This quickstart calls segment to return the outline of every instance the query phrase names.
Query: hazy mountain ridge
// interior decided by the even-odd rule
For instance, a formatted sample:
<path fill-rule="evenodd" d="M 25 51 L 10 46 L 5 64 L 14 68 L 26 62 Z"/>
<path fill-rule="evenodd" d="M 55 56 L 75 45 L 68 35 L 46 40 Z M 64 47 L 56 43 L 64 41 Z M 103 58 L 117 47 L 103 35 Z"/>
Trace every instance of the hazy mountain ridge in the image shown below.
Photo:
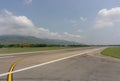
<path fill-rule="evenodd" d="M 35 44 L 39 43 L 40 45 L 40 43 L 51 44 L 60 44 L 64 45 L 67 44 L 65 45 L 76 44 L 81 44 L 76 42 L 63 40 L 51 39 L 46 39 L 38 38 L 30 36 L 25 36 L 11 35 L 1 35 L 0 38 L 0 44 Z"/>

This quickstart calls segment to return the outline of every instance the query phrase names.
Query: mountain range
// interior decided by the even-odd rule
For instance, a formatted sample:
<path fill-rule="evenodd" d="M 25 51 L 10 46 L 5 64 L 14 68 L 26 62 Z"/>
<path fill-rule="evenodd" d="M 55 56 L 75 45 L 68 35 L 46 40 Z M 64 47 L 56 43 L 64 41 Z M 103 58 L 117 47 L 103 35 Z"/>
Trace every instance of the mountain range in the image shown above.
<path fill-rule="evenodd" d="M 48 44 L 55 44 L 68 45 L 76 45 L 81 44 L 76 42 L 63 40 L 53 39 L 48 39 L 38 38 L 31 36 L 25 36 L 11 35 L 1 35 L 0 38 L 0 44 L 43 44 L 41 43 Z"/>

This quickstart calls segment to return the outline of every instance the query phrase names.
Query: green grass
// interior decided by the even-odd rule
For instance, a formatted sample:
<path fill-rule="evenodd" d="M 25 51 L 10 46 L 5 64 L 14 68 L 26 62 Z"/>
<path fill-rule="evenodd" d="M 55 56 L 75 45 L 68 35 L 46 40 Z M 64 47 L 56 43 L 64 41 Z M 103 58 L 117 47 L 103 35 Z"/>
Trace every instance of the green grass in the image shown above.
<path fill-rule="evenodd" d="M 120 58 L 120 47 L 110 47 L 108 48 L 107 48 L 100 53 L 107 56 L 115 57 L 116 58 Z"/>
<path fill-rule="evenodd" d="M 67 49 L 71 48 L 69 47 L 45 47 L 37 48 L 33 47 L 35 48 L 1 48 L 0 50 L 0 54 L 5 54 L 12 53 L 16 53 L 29 52 L 41 51 L 54 50 Z"/>

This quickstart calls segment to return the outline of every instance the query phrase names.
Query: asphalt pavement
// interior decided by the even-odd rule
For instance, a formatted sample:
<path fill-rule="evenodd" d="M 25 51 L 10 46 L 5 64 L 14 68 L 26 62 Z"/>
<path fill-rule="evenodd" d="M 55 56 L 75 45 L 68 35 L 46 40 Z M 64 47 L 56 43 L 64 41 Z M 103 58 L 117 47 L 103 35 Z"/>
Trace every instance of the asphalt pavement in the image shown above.
<path fill-rule="evenodd" d="M 110 57 L 101 56 L 100 53 L 104 48 L 104 47 L 101 48 L 97 47 L 94 48 L 88 48 L 73 50 L 47 52 L 26 54 L 18 55 L 12 55 L 5 57 L 0 58 L 0 81 L 10 81 L 10 79 L 8 79 L 9 72 L 12 66 L 14 67 L 12 73 L 11 71 L 12 77 L 11 81 L 120 81 L 120 63 L 119 59 L 115 60 L 117 59 L 108 58 Z M 15 67 L 14 65 L 15 63 Z"/>

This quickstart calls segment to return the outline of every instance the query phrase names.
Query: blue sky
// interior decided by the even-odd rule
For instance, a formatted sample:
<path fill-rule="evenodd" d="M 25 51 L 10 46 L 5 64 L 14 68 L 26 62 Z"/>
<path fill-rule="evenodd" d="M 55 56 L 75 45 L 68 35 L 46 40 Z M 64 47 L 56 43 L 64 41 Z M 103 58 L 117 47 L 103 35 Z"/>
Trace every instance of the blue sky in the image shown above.
<path fill-rule="evenodd" d="M 120 32 L 119 34 L 120 26 L 120 6 L 120 0 L 0 0 L 0 35 L 24 35 L 29 36 L 27 35 L 34 36 L 40 38 L 60 39 L 66 40 L 75 41 L 82 43 L 91 44 L 120 44 Z"/>

